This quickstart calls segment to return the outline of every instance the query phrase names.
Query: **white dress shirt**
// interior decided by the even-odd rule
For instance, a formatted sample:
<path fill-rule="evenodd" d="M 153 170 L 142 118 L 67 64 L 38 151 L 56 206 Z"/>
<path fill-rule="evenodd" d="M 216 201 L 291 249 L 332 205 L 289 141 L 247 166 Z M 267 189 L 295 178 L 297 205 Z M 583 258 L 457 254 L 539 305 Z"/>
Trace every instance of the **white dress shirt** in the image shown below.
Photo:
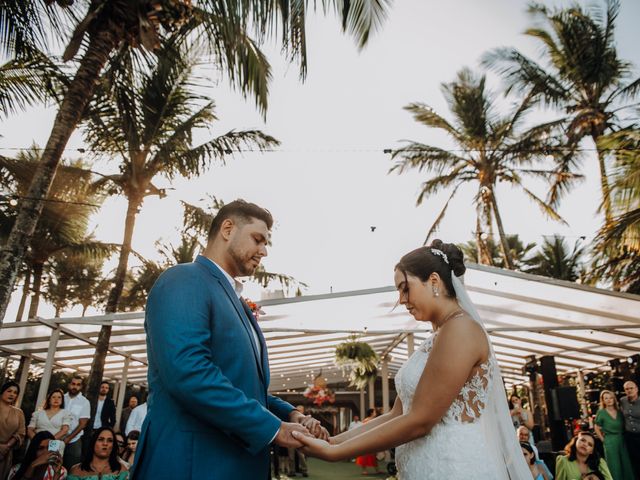
<path fill-rule="evenodd" d="M 221 271 L 233 289 L 240 300 L 243 288 L 243 284 L 232 277 L 220 266 L 215 262 L 207 257 L 203 257 L 206 258 Z M 259 358 L 261 358 L 261 346 L 260 342 L 259 337 L 252 324 L 250 324 L 251 328 L 251 332 L 253 336 L 254 342 L 257 348 Z"/>
<path fill-rule="evenodd" d="M 65 410 L 67 410 L 73 415 L 73 420 L 70 426 L 69 433 L 73 432 L 79 426 L 79 419 L 90 419 L 90 402 L 80 393 L 76 396 L 72 398 L 67 392 L 64 397 L 65 403 Z M 83 435 L 85 431 L 81 430 L 69 443 L 74 443 L 80 439 Z"/>
<path fill-rule="evenodd" d="M 136 430 L 141 431 L 144 420 L 147 414 L 147 404 L 146 402 L 134 408 L 131 413 L 126 425 L 125 431 L 125 435 L 128 435 L 132 431 Z"/>

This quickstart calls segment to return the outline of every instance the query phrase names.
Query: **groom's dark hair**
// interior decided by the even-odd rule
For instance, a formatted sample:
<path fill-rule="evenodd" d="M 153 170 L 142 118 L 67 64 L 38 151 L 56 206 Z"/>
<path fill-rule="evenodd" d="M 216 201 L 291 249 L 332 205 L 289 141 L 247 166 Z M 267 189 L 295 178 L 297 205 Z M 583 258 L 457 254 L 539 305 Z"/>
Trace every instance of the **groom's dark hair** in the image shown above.
<path fill-rule="evenodd" d="M 256 219 L 264 221 L 270 231 L 273 225 L 273 217 L 269 211 L 253 203 L 247 202 L 241 199 L 239 199 L 222 206 L 214 218 L 211 225 L 208 236 L 208 240 L 213 240 L 220 230 L 222 223 L 227 219 L 233 219 L 240 224 L 244 224 L 249 223 Z"/>

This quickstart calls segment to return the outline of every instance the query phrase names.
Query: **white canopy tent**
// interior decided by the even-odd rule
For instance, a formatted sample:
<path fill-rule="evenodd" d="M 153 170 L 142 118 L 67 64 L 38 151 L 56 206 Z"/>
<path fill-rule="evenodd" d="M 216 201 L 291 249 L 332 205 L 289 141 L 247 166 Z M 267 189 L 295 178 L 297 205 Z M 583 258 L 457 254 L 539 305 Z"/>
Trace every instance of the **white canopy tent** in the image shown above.
<path fill-rule="evenodd" d="M 465 276 L 465 284 L 490 333 L 507 386 L 527 381 L 522 369 L 530 356 L 554 355 L 559 374 L 580 370 L 590 370 L 606 367 L 608 361 L 615 358 L 624 359 L 640 352 L 640 296 L 607 291 L 561 281 L 479 265 L 470 265 Z M 258 319 L 268 343 L 271 372 L 271 391 L 282 391 L 304 388 L 320 370 L 330 383 L 344 380 L 342 372 L 334 364 L 334 351 L 337 344 L 356 334 L 373 347 L 382 359 L 383 388 L 417 345 L 429 335 L 428 325 L 417 323 L 402 307 L 396 308 L 397 293 L 393 286 L 346 292 L 267 300 L 260 302 L 265 314 Z M 41 319 L 17 323 L 6 323 L 0 331 L 0 354 L 7 356 L 22 356 L 34 369 L 38 363 L 44 369 L 39 398 L 45 396 L 52 368 L 58 368 L 88 374 L 91 364 L 100 327 L 105 324 L 113 326 L 109 353 L 105 366 L 105 377 L 119 384 L 118 411 L 123 407 L 125 383 L 146 384 L 147 360 L 144 328 L 144 311 L 89 317 Z"/>

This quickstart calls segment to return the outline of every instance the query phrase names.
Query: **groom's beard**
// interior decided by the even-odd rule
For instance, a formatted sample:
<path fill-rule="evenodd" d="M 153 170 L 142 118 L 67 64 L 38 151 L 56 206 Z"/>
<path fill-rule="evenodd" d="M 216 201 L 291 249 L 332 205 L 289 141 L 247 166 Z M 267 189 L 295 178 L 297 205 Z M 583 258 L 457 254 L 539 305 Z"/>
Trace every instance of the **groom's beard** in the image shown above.
<path fill-rule="evenodd" d="M 254 267 L 252 263 L 253 256 L 248 254 L 244 255 L 236 249 L 234 245 L 230 245 L 228 252 L 230 256 L 233 260 L 236 265 L 238 272 L 239 272 L 237 276 L 248 276 L 252 275 L 257 267 Z"/>

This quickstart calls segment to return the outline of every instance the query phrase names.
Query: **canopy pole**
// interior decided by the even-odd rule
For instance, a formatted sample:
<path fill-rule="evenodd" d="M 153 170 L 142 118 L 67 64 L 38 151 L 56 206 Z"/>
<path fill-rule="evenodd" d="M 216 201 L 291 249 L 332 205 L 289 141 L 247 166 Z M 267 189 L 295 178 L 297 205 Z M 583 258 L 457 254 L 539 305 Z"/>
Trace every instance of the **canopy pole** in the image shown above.
<path fill-rule="evenodd" d="M 125 357 L 121 380 L 119 386 L 119 390 L 117 399 L 116 418 L 116 426 L 119 426 L 125 398 L 127 381 L 128 371 L 130 361 L 130 357 Z"/>
<path fill-rule="evenodd" d="M 375 378 L 371 378 L 369 381 L 368 389 L 369 393 L 369 408 L 371 409 L 375 409 Z"/>
<path fill-rule="evenodd" d="M 359 411 L 360 421 L 362 421 L 365 417 L 365 394 L 364 389 L 360 391 L 360 398 L 359 407 L 360 407 Z"/>
<path fill-rule="evenodd" d="M 51 336 L 46 360 L 38 393 L 36 404 L 36 408 L 42 405 L 46 397 L 50 382 L 57 345 L 61 331 L 60 325 L 57 328 L 53 329 Z"/>
<path fill-rule="evenodd" d="M 389 406 L 389 373 L 388 364 L 389 360 L 388 357 L 385 357 L 382 362 L 381 374 L 382 378 L 382 401 L 383 413 L 388 413 L 390 409 Z"/>
<path fill-rule="evenodd" d="M 414 333 L 409 333 L 406 338 L 407 342 L 407 348 L 409 358 L 414 352 L 415 348 L 415 338 Z"/>
<path fill-rule="evenodd" d="M 29 357 L 23 357 L 23 366 L 19 380 L 18 378 L 19 388 L 19 393 L 18 397 L 16 401 L 16 407 L 20 408 L 23 400 L 27 384 L 29 371 L 32 359 Z"/>

